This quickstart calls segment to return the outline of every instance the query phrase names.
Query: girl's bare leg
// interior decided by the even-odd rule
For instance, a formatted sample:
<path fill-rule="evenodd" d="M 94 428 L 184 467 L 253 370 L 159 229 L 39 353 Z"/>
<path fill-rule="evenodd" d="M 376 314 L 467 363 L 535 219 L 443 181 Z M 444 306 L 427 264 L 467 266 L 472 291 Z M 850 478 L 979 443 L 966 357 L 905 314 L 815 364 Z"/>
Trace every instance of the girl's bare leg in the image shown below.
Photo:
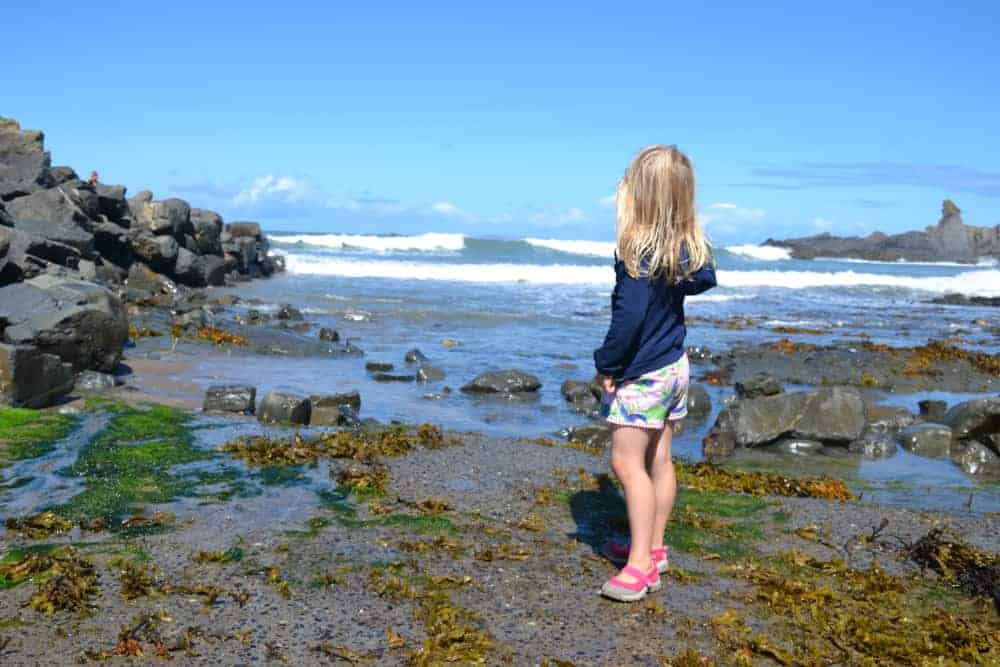
<path fill-rule="evenodd" d="M 634 567 L 643 572 L 648 572 L 652 566 L 650 554 L 654 537 L 653 531 L 656 502 L 653 481 L 646 467 L 647 450 L 651 448 L 651 437 L 655 436 L 656 432 L 628 426 L 616 426 L 613 431 L 611 463 L 614 472 L 624 487 L 631 535 L 631 548 L 627 565 Z M 626 581 L 635 581 L 630 575 L 621 574 L 621 578 Z M 662 544 L 662 534 L 659 538 Z"/>
<path fill-rule="evenodd" d="M 664 534 L 675 502 L 677 487 L 674 467 L 671 454 L 673 429 L 671 422 L 667 422 L 666 426 L 658 435 L 654 444 L 647 449 L 645 462 L 654 488 L 655 505 L 654 518 L 652 523 L 651 548 L 660 548 L 664 546 Z M 636 546 L 633 538 L 633 551 Z"/>

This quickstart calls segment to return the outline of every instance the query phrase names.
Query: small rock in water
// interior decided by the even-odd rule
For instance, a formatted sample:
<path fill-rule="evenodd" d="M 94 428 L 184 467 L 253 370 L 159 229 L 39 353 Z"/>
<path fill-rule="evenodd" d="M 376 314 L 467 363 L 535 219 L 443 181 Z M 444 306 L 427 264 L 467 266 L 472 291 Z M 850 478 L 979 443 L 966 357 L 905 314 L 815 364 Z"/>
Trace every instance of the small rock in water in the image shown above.
<path fill-rule="evenodd" d="M 735 383 L 735 390 L 737 395 L 741 398 L 755 398 L 765 396 L 771 396 L 779 394 L 783 392 L 783 388 L 780 382 L 775 378 L 765 373 L 756 373 L 743 380 Z"/>
<path fill-rule="evenodd" d="M 445 372 L 440 368 L 424 363 L 418 368 L 416 375 L 418 381 L 423 382 L 435 382 L 443 380 L 445 377 Z"/>
<path fill-rule="evenodd" d="M 328 406 L 339 405 L 346 405 L 359 412 L 361 408 L 361 398 L 360 394 L 356 389 L 352 391 L 328 395 L 315 395 L 310 397 L 314 410 L 317 405 L 324 405 Z"/>
<path fill-rule="evenodd" d="M 947 426 L 940 424 L 926 423 L 912 425 L 900 431 L 898 435 L 899 441 L 903 448 L 917 455 L 932 458 L 946 458 L 950 455 L 952 438 L 952 430 Z"/>
<path fill-rule="evenodd" d="M 592 423 L 570 428 L 567 433 L 567 440 L 572 441 L 579 442 L 589 447 L 596 448 L 610 448 L 611 444 L 611 428 L 605 423 Z"/>
<path fill-rule="evenodd" d="M 686 351 L 689 359 L 694 362 L 705 361 L 711 361 L 713 356 L 711 351 L 707 348 L 699 346 L 689 346 Z"/>
<path fill-rule="evenodd" d="M 874 460 L 888 458 L 894 455 L 897 450 L 897 443 L 892 434 L 886 428 L 873 428 L 869 427 L 860 437 L 849 445 L 849 452 L 858 453 L 867 459 Z"/>
<path fill-rule="evenodd" d="M 577 405 L 589 406 L 596 403 L 596 399 L 592 393 L 589 381 L 565 380 L 560 387 L 560 392 L 567 402 Z"/>
<path fill-rule="evenodd" d="M 298 424 L 305 425 L 309 423 L 311 412 L 311 404 L 308 398 L 284 392 L 271 391 L 264 396 L 257 411 L 259 422 L 266 424 Z"/>
<path fill-rule="evenodd" d="M 310 397 L 311 411 L 309 425 L 314 426 L 354 426 L 361 422 L 356 411 L 360 410 L 361 398 L 357 391 L 347 393 L 321 396 L 315 395 Z"/>
<path fill-rule="evenodd" d="M 387 372 L 377 372 L 372 375 L 372 379 L 378 382 L 413 382 L 416 380 L 416 376 L 411 374 L 395 374 Z"/>
<path fill-rule="evenodd" d="M 947 424 L 954 432 L 955 437 L 960 439 L 975 438 L 1000 433 L 1000 396 L 970 400 L 960 403 L 951 408 L 945 416 L 943 423 Z"/>
<path fill-rule="evenodd" d="M 79 390 L 90 391 L 98 391 L 105 390 L 120 386 L 125 383 L 121 379 L 113 375 L 90 370 L 85 370 L 78 375 L 75 384 L 75 388 Z"/>
<path fill-rule="evenodd" d="M 414 348 L 406 352 L 404 359 L 408 363 L 413 363 L 424 362 L 429 360 L 427 356 L 422 353 L 419 349 Z"/>
<path fill-rule="evenodd" d="M 956 446 L 952 453 L 953 459 L 958 466 L 966 473 L 971 475 L 995 474 L 1000 473 L 1000 456 L 983 444 L 975 440 L 962 443 Z"/>
<path fill-rule="evenodd" d="M 366 370 L 370 372 L 385 372 L 392 371 L 394 367 L 393 363 L 370 361 L 365 364 Z"/>
<path fill-rule="evenodd" d="M 895 431 L 910 425 L 915 421 L 914 417 L 906 408 L 877 404 L 868 404 L 866 407 L 866 418 L 870 427 L 885 430 Z"/>
<path fill-rule="evenodd" d="M 442 346 L 446 348 L 454 348 L 460 346 L 460 342 L 454 339 L 448 338 L 442 339 Z"/>
<path fill-rule="evenodd" d="M 939 423 L 943 423 L 947 412 L 948 406 L 946 401 L 940 400 L 925 399 L 918 402 L 919 414 L 924 421 Z"/>
<path fill-rule="evenodd" d="M 288 304 L 282 304 L 275 314 L 276 319 L 287 320 L 300 321 L 304 319 L 303 315 L 300 310 Z"/>
<path fill-rule="evenodd" d="M 687 416 L 695 420 L 705 418 L 711 412 L 712 406 L 711 399 L 706 389 L 701 384 L 690 384 L 688 388 L 687 403 Z"/>
<path fill-rule="evenodd" d="M 203 404 L 203 411 L 208 413 L 213 412 L 233 413 L 251 415 L 255 413 L 256 387 L 244 385 L 216 385 L 210 387 L 206 392 Z"/>
<path fill-rule="evenodd" d="M 507 370 L 505 371 L 492 371 L 481 374 L 461 388 L 463 392 L 476 393 L 499 394 L 512 394 L 536 392 L 542 385 L 538 378 L 530 374 L 516 370 Z"/>
<path fill-rule="evenodd" d="M 324 327 L 319 330 L 318 337 L 321 340 L 329 342 L 339 342 L 340 338 L 339 333 L 335 330 L 328 328 Z"/>

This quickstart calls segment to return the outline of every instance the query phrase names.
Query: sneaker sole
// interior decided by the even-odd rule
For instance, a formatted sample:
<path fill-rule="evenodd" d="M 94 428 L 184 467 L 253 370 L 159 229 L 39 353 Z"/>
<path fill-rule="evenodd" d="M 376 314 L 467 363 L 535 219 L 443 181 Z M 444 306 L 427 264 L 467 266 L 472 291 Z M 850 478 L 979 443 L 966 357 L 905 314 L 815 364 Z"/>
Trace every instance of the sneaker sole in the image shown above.
<path fill-rule="evenodd" d="M 602 587 L 600 593 L 603 597 L 620 602 L 634 602 L 642 600 L 650 589 L 646 588 L 641 591 L 631 591 L 624 589 Z"/>

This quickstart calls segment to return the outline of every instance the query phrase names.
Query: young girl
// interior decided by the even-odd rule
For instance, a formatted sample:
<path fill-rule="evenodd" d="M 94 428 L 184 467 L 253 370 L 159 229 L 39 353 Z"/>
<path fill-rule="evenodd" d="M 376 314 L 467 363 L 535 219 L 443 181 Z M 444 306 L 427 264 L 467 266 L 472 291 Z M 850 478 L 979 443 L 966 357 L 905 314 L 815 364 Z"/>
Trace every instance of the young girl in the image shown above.
<path fill-rule="evenodd" d="M 612 321 L 602 347 L 594 352 L 595 364 L 603 386 L 602 415 L 613 426 L 611 466 L 624 488 L 631 536 L 631 547 L 618 549 L 626 567 L 604 584 L 600 593 L 617 601 L 636 601 L 661 587 L 659 574 L 667 568 L 667 549 L 663 540 L 677 490 L 671 455 L 672 424 L 686 416 L 689 369 L 685 349 L 684 298 L 715 287 L 716 279 L 709 245 L 696 218 L 694 173 L 688 157 L 674 146 L 652 146 L 641 151 L 631 162 L 617 189 L 616 285 L 612 295 Z"/>

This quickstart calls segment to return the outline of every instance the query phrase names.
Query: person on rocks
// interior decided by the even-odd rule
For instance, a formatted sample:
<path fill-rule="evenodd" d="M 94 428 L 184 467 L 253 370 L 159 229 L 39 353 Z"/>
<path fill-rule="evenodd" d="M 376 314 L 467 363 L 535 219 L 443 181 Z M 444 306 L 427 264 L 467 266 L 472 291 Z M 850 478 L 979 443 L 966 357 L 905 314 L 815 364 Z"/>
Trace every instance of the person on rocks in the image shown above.
<path fill-rule="evenodd" d="M 92 170 L 89 175 L 87 183 L 91 186 L 97 186 L 99 179 L 99 175 L 96 170 Z"/>
<path fill-rule="evenodd" d="M 668 549 L 663 539 L 676 494 L 676 481 L 671 455 L 673 426 L 686 415 L 689 366 L 685 350 L 684 298 L 715 287 L 716 277 L 710 245 L 696 217 L 694 173 L 689 158 L 674 146 L 655 145 L 644 149 L 635 156 L 618 185 L 616 197 L 617 221 L 615 269 L 617 281 L 612 295 L 612 320 L 602 346 L 593 353 L 603 392 L 600 412 L 612 428 L 611 466 L 624 488 L 631 539 L 631 544 L 608 543 L 604 548 L 605 557 L 625 567 L 602 586 L 601 594 L 616 601 L 633 602 L 662 587 L 659 575 L 668 568 Z"/>

